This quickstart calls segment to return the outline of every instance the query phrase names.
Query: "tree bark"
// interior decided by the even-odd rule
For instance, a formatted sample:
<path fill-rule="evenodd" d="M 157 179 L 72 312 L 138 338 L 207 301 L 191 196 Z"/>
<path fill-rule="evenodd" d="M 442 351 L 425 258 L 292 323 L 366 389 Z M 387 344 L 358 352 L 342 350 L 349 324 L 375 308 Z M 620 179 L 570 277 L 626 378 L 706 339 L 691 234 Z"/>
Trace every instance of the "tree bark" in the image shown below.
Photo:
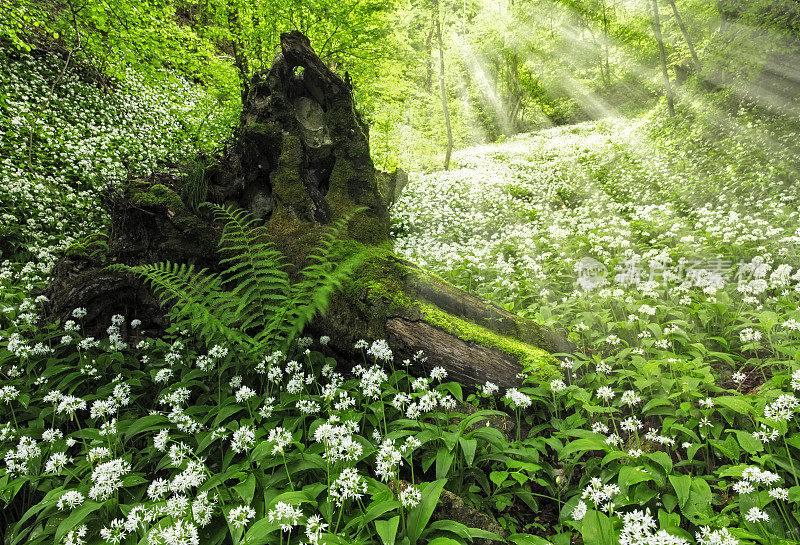
<path fill-rule="evenodd" d="M 445 81 L 444 49 L 438 0 L 432 0 L 434 14 L 439 55 L 439 79 L 442 105 L 448 141 L 444 165 L 444 169 L 448 170 L 453 147 L 453 137 L 448 105 Z"/>
<path fill-rule="evenodd" d="M 330 348 L 355 362 L 362 359 L 353 347 L 358 340 L 388 339 L 394 351 L 396 367 L 407 359 L 412 373 L 427 374 L 434 365 L 446 368 L 450 379 L 477 386 L 489 380 L 504 388 L 521 384 L 517 376 L 524 368 L 545 378 L 559 373 L 551 352 L 569 352 L 570 346 L 558 333 L 478 299 L 395 255 L 391 249 L 387 201 L 404 181 L 402 173 L 391 176 L 376 172 L 369 155 L 368 130 L 354 106 L 349 83 L 328 69 L 312 51 L 308 39 L 297 31 L 281 37 L 282 48 L 268 72 L 254 76 L 239 125 L 223 157 L 200 178 L 206 186 L 187 188 L 187 183 L 163 174 L 127 182 L 120 190 L 107 194 L 104 201 L 112 219 L 107 244 L 76 248 L 60 262 L 49 286 L 49 316 L 66 321 L 74 307 L 88 308 L 84 328 L 102 333 L 113 313 L 143 320 L 142 327 L 154 334 L 167 325 L 154 297 L 135 280 L 107 270 L 104 266 L 112 263 L 139 264 L 170 260 L 220 270 L 217 253 L 218 227 L 186 205 L 187 191 L 201 192 L 207 201 L 244 208 L 264 222 L 266 235 L 284 252 L 294 270 L 299 270 L 327 224 L 360 209 L 349 222 L 347 236 L 369 255 L 345 289 L 333 296 L 328 312 L 310 326 L 313 333 L 331 336 Z M 428 360 L 413 357 L 422 350 Z"/>
<path fill-rule="evenodd" d="M 657 0 L 652 0 L 652 6 L 654 18 L 653 23 L 654 34 L 658 45 L 660 62 L 667 101 L 668 109 L 670 116 L 674 117 L 675 114 L 673 93 L 670 81 L 667 67 L 666 56 L 661 29 L 659 9 Z"/>
<path fill-rule="evenodd" d="M 668 0 L 685 41 L 689 49 L 697 72 L 700 73 L 702 70 L 700 61 L 695 49 L 694 45 L 683 20 L 678 11 L 675 0 Z"/>

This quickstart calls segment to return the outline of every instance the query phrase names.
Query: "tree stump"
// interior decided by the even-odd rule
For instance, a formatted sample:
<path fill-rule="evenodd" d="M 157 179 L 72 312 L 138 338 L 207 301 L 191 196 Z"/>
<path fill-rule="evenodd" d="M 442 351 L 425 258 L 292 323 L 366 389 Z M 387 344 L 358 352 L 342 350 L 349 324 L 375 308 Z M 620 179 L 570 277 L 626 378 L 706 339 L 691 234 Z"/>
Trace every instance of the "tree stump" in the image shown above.
<path fill-rule="evenodd" d="M 355 341 L 385 338 L 393 348 L 397 364 L 422 350 L 428 360 L 412 363 L 411 371 L 426 373 L 434 366 L 445 367 L 451 379 L 470 385 L 482 385 L 487 380 L 506 388 L 520 384 L 517 376 L 523 369 L 546 378 L 557 373 L 556 361 L 549 353 L 568 351 L 570 345 L 556 332 L 474 297 L 392 253 L 387 200 L 394 199 L 404 181 L 402 174 L 386 175 L 376 171 L 369 155 L 368 128 L 355 108 L 349 77 L 340 78 L 316 56 L 307 38 L 298 31 L 281 35 L 281 48 L 270 69 L 253 77 L 239 124 L 221 159 L 183 180 L 155 173 L 145 180 L 131 180 L 103 200 L 112 217 L 107 246 L 82 245 L 71 249 L 58 265 L 48 288 L 50 317 L 67 320 L 73 308 L 86 307 L 89 313 L 85 320 L 89 328 L 104 329 L 111 314 L 120 313 L 141 319 L 150 329 L 163 328 L 166 322 L 154 298 L 135 280 L 104 269 L 110 263 L 138 264 L 170 260 L 217 269 L 218 228 L 206 217 L 195 212 L 197 202 L 206 201 L 242 207 L 264 222 L 270 237 L 299 271 L 324 226 L 358 209 L 347 226 L 347 236 L 367 250 L 368 258 L 346 289 L 334 295 L 328 313 L 311 325 L 314 333 L 330 335 L 332 349 L 344 355 L 353 355 Z"/>

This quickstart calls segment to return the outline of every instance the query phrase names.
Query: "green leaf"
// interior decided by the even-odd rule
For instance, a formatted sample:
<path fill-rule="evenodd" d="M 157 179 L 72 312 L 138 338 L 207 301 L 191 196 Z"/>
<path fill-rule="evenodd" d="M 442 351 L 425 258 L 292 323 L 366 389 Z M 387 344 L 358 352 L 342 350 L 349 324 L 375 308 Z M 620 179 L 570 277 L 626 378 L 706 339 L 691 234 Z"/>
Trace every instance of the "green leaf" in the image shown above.
<path fill-rule="evenodd" d="M 436 458 L 436 476 L 439 480 L 447 477 L 454 460 L 454 453 L 443 446 L 439 448 Z"/>
<path fill-rule="evenodd" d="M 362 524 L 365 525 L 386 513 L 395 509 L 399 509 L 401 504 L 397 500 L 391 499 L 393 500 L 374 501 L 370 504 L 363 516 Z"/>
<path fill-rule="evenodd" d="M 432 483 L 428 483 L 421 488 L 421 493 L 422 497 L 420 503 L 412 510 L 408 514 L 406 522 L 406 534 L 410 541 L 411 545 L 415 545 L 425 528 L 437 504 L 442 491 L 446 483 L 447 479 L 440 479 Z"/>
<path fill-rule="evenodd" d="M 250 472 L 246 481 L 233 487 L 245 504 L 248 505 L 252 502 L 255 493 L 256 485 L 255 473 Z"/>
<path fill-rule="evenodd" d="M 509 475 L 509 471 L 491 471 L 489 478 L 494 484 L 499 487 L 507 479 Z"/>
<path fill-rule="evenodd" d="M 539 536 L 534 535 L 530 534 L 519 534 L 519 533 L 508 536 L 507 540 L 517 545 L 551 545 L 551 542 Z"/>
<path fill-rule="evenodd" d="M 444 519 L 446 520 L 435 521 L 428 526 L 422 537 L 426 536 L 429 532 L 440 531 L 449 531 L 465 539 L 471 540 L 475 538 L 488 539 L 502 541 L 502 536 L 488 531 L 477 528 L 471 528 L 459 522 Z"/>
<path fill-rule="evenodd" d="M 476 451 L 477 447 L 477 440 L 463 437 L 459 437 L 459 443 L 461 447 L 467 467 L 471 467 L 473 464 Z"/>
<path fill-rule="evenodd" d="M 90 500 L 88 500 L 75 510 L 70 513 L 70 515 L 60 523 L 55 534 L 54 543 L 60 543 L 68 532 L 83 522 L 89 515 L 103 506 L 104 504 Z"/>
<path fill-rule="evenodd" d="M 752 405 L 742 396 L 721 396 L 713 398 L 715 403 L 743 415 L 750 415 L 752 411 Z"/>
<path fill-rule="evenodd" d="M 680 507 L 683 509 L 687 503 L 690 493 L 692 477 L 688 475 L 669 475 L 668 479 L 676 492 Z"/>
<path fill-rule="evenodd" d="M 647 458 L 655 462 L 661 466 L 666 474 L 672 473 L 673 463 L 671 457 L 666 453 L 662 451 L 657 451 L 655 452 L 646 454 Z"/>
<path fill-rule="evenodd" d="M 384 545 L 394 545 L 395 543 L 397 532 L 399 526 L 400 516 L 396 516 L 388 520 L 376 520 L 374 524 L 375 524 L 376 531 L 381 540 Z"/>
<path fill-rule="evenodd" d="M 622 492 L 626 494 L 629 487 L 635 484 L 646 481 L 654 481 L 653 477 L 648 473 L 640 468 L 629 466 L 624 466 L 620 468 L 618 481 Z"/>
<path fill-rule="evenodd" d="M 590 509 L 583 518 L 581 526 L 581 531 L 584 545 L 603 545 L 608 543 L 612 530 L 611 523 L 608 517 L 599 511 Z"/>
<path fill-rule="evenodd" d="M 269 542 L 272 533 L 281 528 L 280 524 L 276 522 L 269 522 L 268 518 L 264 517 L 251 525 L 244 536 L 242 541 L 242 545 L 264 545 Z"/>
<path fill-rule="evenodd" d="M 560 458 L 564 458 L 570 454 L 577 452 L 583 452 L 597 450 L 607 451 L 611 448 L 603 440 L 596 438 L 582 438 L 571 441 L 558 453 Z"/>
<path fill-rule="evenodd" d="M 764 447 L 761 441 L 754 437 L 752 433 L 742 430 L 732 429 L 727 431 L 733 432 L 738 440 L 739 446 L 749 454 L 756 454 L 764 450 Z"/>
<path fill-rule="evenodd" d="M 451 538 L 445 537 L 437 537 L 432 540 L 428 542 L 428 545 L 463 545 L 463 542 L 455 540 Z"/>

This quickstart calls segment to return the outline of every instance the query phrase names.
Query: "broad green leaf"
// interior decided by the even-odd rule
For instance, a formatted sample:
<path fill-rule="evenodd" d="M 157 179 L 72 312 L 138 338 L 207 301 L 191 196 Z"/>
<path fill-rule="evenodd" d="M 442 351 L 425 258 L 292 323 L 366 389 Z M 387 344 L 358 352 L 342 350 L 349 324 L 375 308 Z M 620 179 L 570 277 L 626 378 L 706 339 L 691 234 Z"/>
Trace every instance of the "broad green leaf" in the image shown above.
<path fill-rule="evenodd" d="M 517 545 L 551 545 L 551 542 L 539 536 L 534 535 L 530 534 L 519 534 L 519 533 L 508 536 L 507 540 Z"/>
<path fill-rule="evenodd" d="M 400 520 L 400 516 L 396 516 L 388 520 L 376 520 L 374 524 L 375 524 L 376 531 L 381 540 L 384 545 L 395 545 L 396 538 Z"/>
<path fill-rule="evenodd" d="M 752 413 L 752 407 L 745 397 L 741 396 L 719 396 L 713 398 L 715 403 L 741 414 L 748 415 Z"/>
<path fill-rule="evenodd" d="M 65 535 L 71 530 L 85 521 L 88 516 L 95 511 L 101 508 L 104 504 L 90 500 L 88 500 L 71 512 L 69 516 L 60 523 L 55 533 L 54 543 L 60 543 Z"/>
<path fill-rule="evenodd" d="M 669 475 L 668 479 L 672 485 L 677 495 L 680 507 L 684 508 L 689 498 L 692 479 L 692 477 L 688 475 Z"/>
<path fill-rule="evenodd" d="M 606 515 L 594 509 L 590 509 L 583 518 L 581 526 L 581 533 L 584 545 L 603 545 L 609 543 L 609 537 L 612 531 L 611 522 Z"/>
<path fill-rule="evenodd" d="M 477 447 L 477 440 L 463 437 L 459 437 L 459 441 L 464 457 L 467 467 L 472 467 Z"/>
<path fill-rule="evenodd" d="M 437 504 L 442 491 L 447 481 L 446 479 L 441 479 L 427 484 L 421 487 L 421 500 L 417 506 L 409 512 L 406 521 L 406 534 L 410 541 L 411 545 L 415 545 L 425 528 Z"/>

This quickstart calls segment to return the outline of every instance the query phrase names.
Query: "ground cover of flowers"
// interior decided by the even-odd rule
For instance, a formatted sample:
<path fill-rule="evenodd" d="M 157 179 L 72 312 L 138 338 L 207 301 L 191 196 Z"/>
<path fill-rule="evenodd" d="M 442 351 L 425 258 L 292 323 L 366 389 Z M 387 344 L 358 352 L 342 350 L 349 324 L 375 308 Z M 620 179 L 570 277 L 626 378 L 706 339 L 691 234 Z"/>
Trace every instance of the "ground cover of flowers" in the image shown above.
<path fill-rule="evenodd" d="M 101 339 L 82 333 L 83 308 L 66 324 L 38 323 L 36 291 L 59 249 L 103 222 L 95 204 L 100 184 L 125 172 L 125 156 L 148 166 L 191 151 L 205 98 L 183 83 L 155 98 L 135 90 L 125 95 L 129 113 L 105 122 L 121 105 L 76 75 L 60 100 L 32 109 L 32 97 L 45 96 L 60 65 L 54 61 L 47 76 L 36 77 L 42 63 L 6 60 L 4 103 L 31 115 L 18 120 L 3 108 L 3 258 L 0 324 L 0 494 L 5 540 L 10 543 L 152 543 L 156 544 L 273 543 L 463 543 L 492 534 L 432 516 L 445 488 L 499 519 L 515 544 L 677 543 L 734 544 L 798 541 L 798 345 L 798 190 L 794 183 L 798 133 L 741 114 L 726 123 L 699 116 L 684 128 L 660 125 L 661 114 L 645 120 L 604 122 L 551 130 L 458 154 L 462 169 L 415 178 L 394 211 L 398 250 L 456 283 L 562 330 L 578 345 L 574 354 L 563 355 L 564 377 L 542 384 L 528 380 L 519 388 L 501 392 L 491 383 L 470 394 L 436 368 L 427 377 L 411 378 L 385 341 L 370 339 L 358 344 L 362 359 L 355 368 L 332 359 L 325 338 L 303 338 L 288 353 L 248 354 L 171 329 L 163 338 L 146 339 L 135 316 L 115 316 Z M 502 409 L 517 426 L 511 435 L 485 424 L 502 416 Z M 198 104 L 196 108 L 157 109 L 165 104 Z"/>
<path fill-rule="evenodd" d="M 659 109 L 641 121 L 617 120 L 554 129 L 456 153 L 460 169 L 415 177 L 393 211 L 399 252 L 457 284 L 563 331 L 578 346 L 575 354 L 563 357 L 564 378 L 520 389 L 534 400 L 535 413 L 528 416 L 532 436 L 541 437 L 558 476 L 543 486 L 560 500 L 558 531 L 576 530 L 586 543 L 675 543 L 796 542 L 800 537 L 800 436 L 797 423 L 800 383 L 800 259 L 799 188 L 797 184 L 798 131 L 780 123 L 760 121 L 744 110 L 730 117 L 709 107 L 680 111 L 681 122 L 672 126 Z M 518 483 L 497 477 L 498 490 Z M 548 537 L 557 543 L 569 543 L 564 534 Z"/>

